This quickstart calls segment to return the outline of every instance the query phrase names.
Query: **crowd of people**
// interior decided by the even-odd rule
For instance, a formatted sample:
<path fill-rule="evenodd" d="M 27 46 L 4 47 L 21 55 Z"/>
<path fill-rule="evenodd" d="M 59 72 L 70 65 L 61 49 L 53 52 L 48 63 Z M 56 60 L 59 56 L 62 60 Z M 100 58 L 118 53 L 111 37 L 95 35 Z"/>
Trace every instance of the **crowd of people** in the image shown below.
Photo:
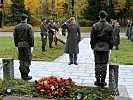
<path fill-rule="evenodd" d="M 117 51 L 119 49 L 120 39 L 120 27 L 119 23 L 117 19 L 111 19 L 111 23 L 108 23 L 106 20 L 107 13 L 105 11 L 101 10 L 99 13 L 99 18 L 100 20 L 92 26 L 92 29 L 90 35 L 90 44 L 92 49 L 94 53 L 95 69 L 95 75 L 96 81 L 93 83 L 97 86 L 105 87 L 108 84 L 105 81 L 106 77 L 107 65 L 109 57 L 110 52 L 113 48 L 114 46 Z M 66 41 L 65 48 L 64 52 L 68 54 L 69 54 L 69 61 L 68 65 L 69 65 L 73 64 L 78 65 L 77 60 L 77 55 L 79 52 L 79 43 L 81 39 L 80 26 L 78 22 L 77 23 L 76 18 L 75 16 L 71 16 L 66 22 L 59 23 L 59 21 L 54 21 L 51 17 L 50 19 L 42 18 L 40 26 L 41 34 L 40 32 L 42 43 L 42 52 L 45 52 L 46 50 L 47 36 L 49 40 L 49 48 L 53 48 L 52 43 L 54 41 L 56 46 L 58 40 L 56 36 L 56 33 L 61 30 L 59 30 L 60 26 L 62 29 L 62 35 L 66 36 L 66 29 L 67 31 L 67 36 Z M 31 53 L 31 48 L 34 47 L 34 33 L 31 25 L 27 24 L 27 20 L 28 16 L 22 12 L 21 17 L 21 23 L 16 26 L 14 30 L 14 42 L 16 47 L 18 47 L 18 54 L 20 62 L 20 67 L 19 67 L 21 74 L 22 79 L 27 80 L 29 80 L 33 78 L 27 74 L 31 71 L 30 70 L 29 67 L 31 63 L 31 57 L 32 51 Z M 126 36 L 132 41 L 133 41 L 133 22 L 131 23 L 128 19 Z"/>
<path fill-rule="evenodd" d="M 133 21 L 127 20 L 126 31 L 126 36 L 127 36 L 129 40 L 133 41 Z"/>

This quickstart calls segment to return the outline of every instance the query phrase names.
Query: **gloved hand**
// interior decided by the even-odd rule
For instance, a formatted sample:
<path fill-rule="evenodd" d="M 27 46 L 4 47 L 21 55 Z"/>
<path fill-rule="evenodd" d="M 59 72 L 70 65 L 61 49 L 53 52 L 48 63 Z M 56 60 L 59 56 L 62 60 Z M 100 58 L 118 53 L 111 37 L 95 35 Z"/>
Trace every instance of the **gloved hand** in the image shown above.
<path fill-rule="evenodd" d="M 32 53 L 34 48 L 32 46 L 31 49 L 31 53 Z"/>

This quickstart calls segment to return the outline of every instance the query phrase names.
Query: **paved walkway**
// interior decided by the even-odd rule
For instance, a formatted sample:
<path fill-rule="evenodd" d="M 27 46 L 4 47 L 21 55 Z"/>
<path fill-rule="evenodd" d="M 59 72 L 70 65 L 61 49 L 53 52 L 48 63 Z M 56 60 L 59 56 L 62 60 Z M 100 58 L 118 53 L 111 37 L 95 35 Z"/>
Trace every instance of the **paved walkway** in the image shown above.
<path fill-rule="evenodd" d="M 67 54 L 64 54 L 60 57 L 55 60 L 56 61 L 50 62 L 46 62 L 32 61 L 32 64 L 30 68 L 31 69 L 30 74 L 33 78 L 32 81 L 37 80 L 42 77 L 45 76 L 45 77 L 53 75 L 62 76 L 60 77 L 66 78 L 70 77 L 75 81 L 77 85 L 92 86 L 94 86 L 93 83 L 95 81 L 94 72 L 94 60 L 93 53 L 91 49 L 89 44 L 90 38 L 84 38 L 79 44 L 80 48 L 80 52 L 78 55 L 78 65 L 68 65 L 69 59 L 67 58 L 69 58 Z M 122 91 L 121 87 L 126 87 L 126 89 L 124 90 L 122 90 L 126 92 L 120 95 L 128 96 L 132 98 L 133 98 L 133 65 L 120 65 L 119 72 L 119 78 L 118 83 L 120 91 Z M 20 73 L 18 68 L 19 64 L 18 60 L 16 60 L 14 61 L 15 73 L 15 78 L 20 78 Z M 108 84 L 109 77 L 108 74 L 109 74 L 107 70 L 107 76 L 106 80 Z M 3 75 L 2 71 L 0 71 L 0 77 L 4 77 L 1 75 Z M 2 60 L 3 59 L 0 59 L 0 63 Z M 126 91 L 127 90 L 127 93 Z"/>

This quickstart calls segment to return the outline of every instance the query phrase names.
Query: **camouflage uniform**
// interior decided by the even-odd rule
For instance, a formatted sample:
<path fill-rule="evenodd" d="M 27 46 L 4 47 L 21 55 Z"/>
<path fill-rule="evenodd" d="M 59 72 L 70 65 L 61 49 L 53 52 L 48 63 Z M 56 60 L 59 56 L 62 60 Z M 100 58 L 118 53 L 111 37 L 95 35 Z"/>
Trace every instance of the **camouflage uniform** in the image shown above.
<path fill-rule="evenodd" d="M 43 52 L 47 50 L 45 48 L 47 41 L 47 28 L 46 23 L 42 22 L 40 26 L 41 33 L 39 34 L 41 34 L 42 46 L 42 50 Z"/>
<path fill-rule="evenodd" d="M 99 82 L 100 78 L 102 82 L 102 80 L 105 81 L 106 75 L 107 66 L 109 55 L 109 50 L 113 48 L 113 29 L 111 25 L 107 22 L 104 19 L 103 21 L 99 21 L 99 22 L 93 25 L 91 33 L 91 40 L 90 42 L 92 50 L 94 50 L 95 62 L 95 77 Z"/>
<path fill-rule="evenodd" d="M 22 77 L 28 77 L 28 73 L 30 72 L 29 66 L 31 65 L 31 60 L 32 58 L 31 47 L 35 46 L 34 45 L 34 33 L 32 29 L 32 26 L 26 23 L 26 22 L 22 22 L 16 26 L 14 30 L 14 34 L 13 32 L 15 46 L 18 47 L 18 58 L 20 61 L 20 67 L 19 67 L 21 74 Z"/>

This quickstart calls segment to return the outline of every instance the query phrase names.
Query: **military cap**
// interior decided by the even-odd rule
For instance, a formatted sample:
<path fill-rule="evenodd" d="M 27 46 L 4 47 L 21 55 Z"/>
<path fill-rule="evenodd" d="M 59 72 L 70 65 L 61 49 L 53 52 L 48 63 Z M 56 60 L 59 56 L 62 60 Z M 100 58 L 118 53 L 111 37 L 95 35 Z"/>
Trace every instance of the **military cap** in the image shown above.
<path fill-rule="evenodd" d="M 107 16 L 107 13 L 103 10 L 102 9 L 99 13 L 100 16 Z"/>
<path fill-rule="evenodd" d="M 29 18 L 27 17 L 29 16 L 24 13 L 23 14 L 22 12 L 21 17 Z"/>
<path fill-rule="evenodd" d="M 49 18 L 48 20 L 55 20 L 53 18 Z"/>
<path fill-rule="evenodd" d="M 46 20 L 46 18 L 42 18 L 41 21 Z"/>

